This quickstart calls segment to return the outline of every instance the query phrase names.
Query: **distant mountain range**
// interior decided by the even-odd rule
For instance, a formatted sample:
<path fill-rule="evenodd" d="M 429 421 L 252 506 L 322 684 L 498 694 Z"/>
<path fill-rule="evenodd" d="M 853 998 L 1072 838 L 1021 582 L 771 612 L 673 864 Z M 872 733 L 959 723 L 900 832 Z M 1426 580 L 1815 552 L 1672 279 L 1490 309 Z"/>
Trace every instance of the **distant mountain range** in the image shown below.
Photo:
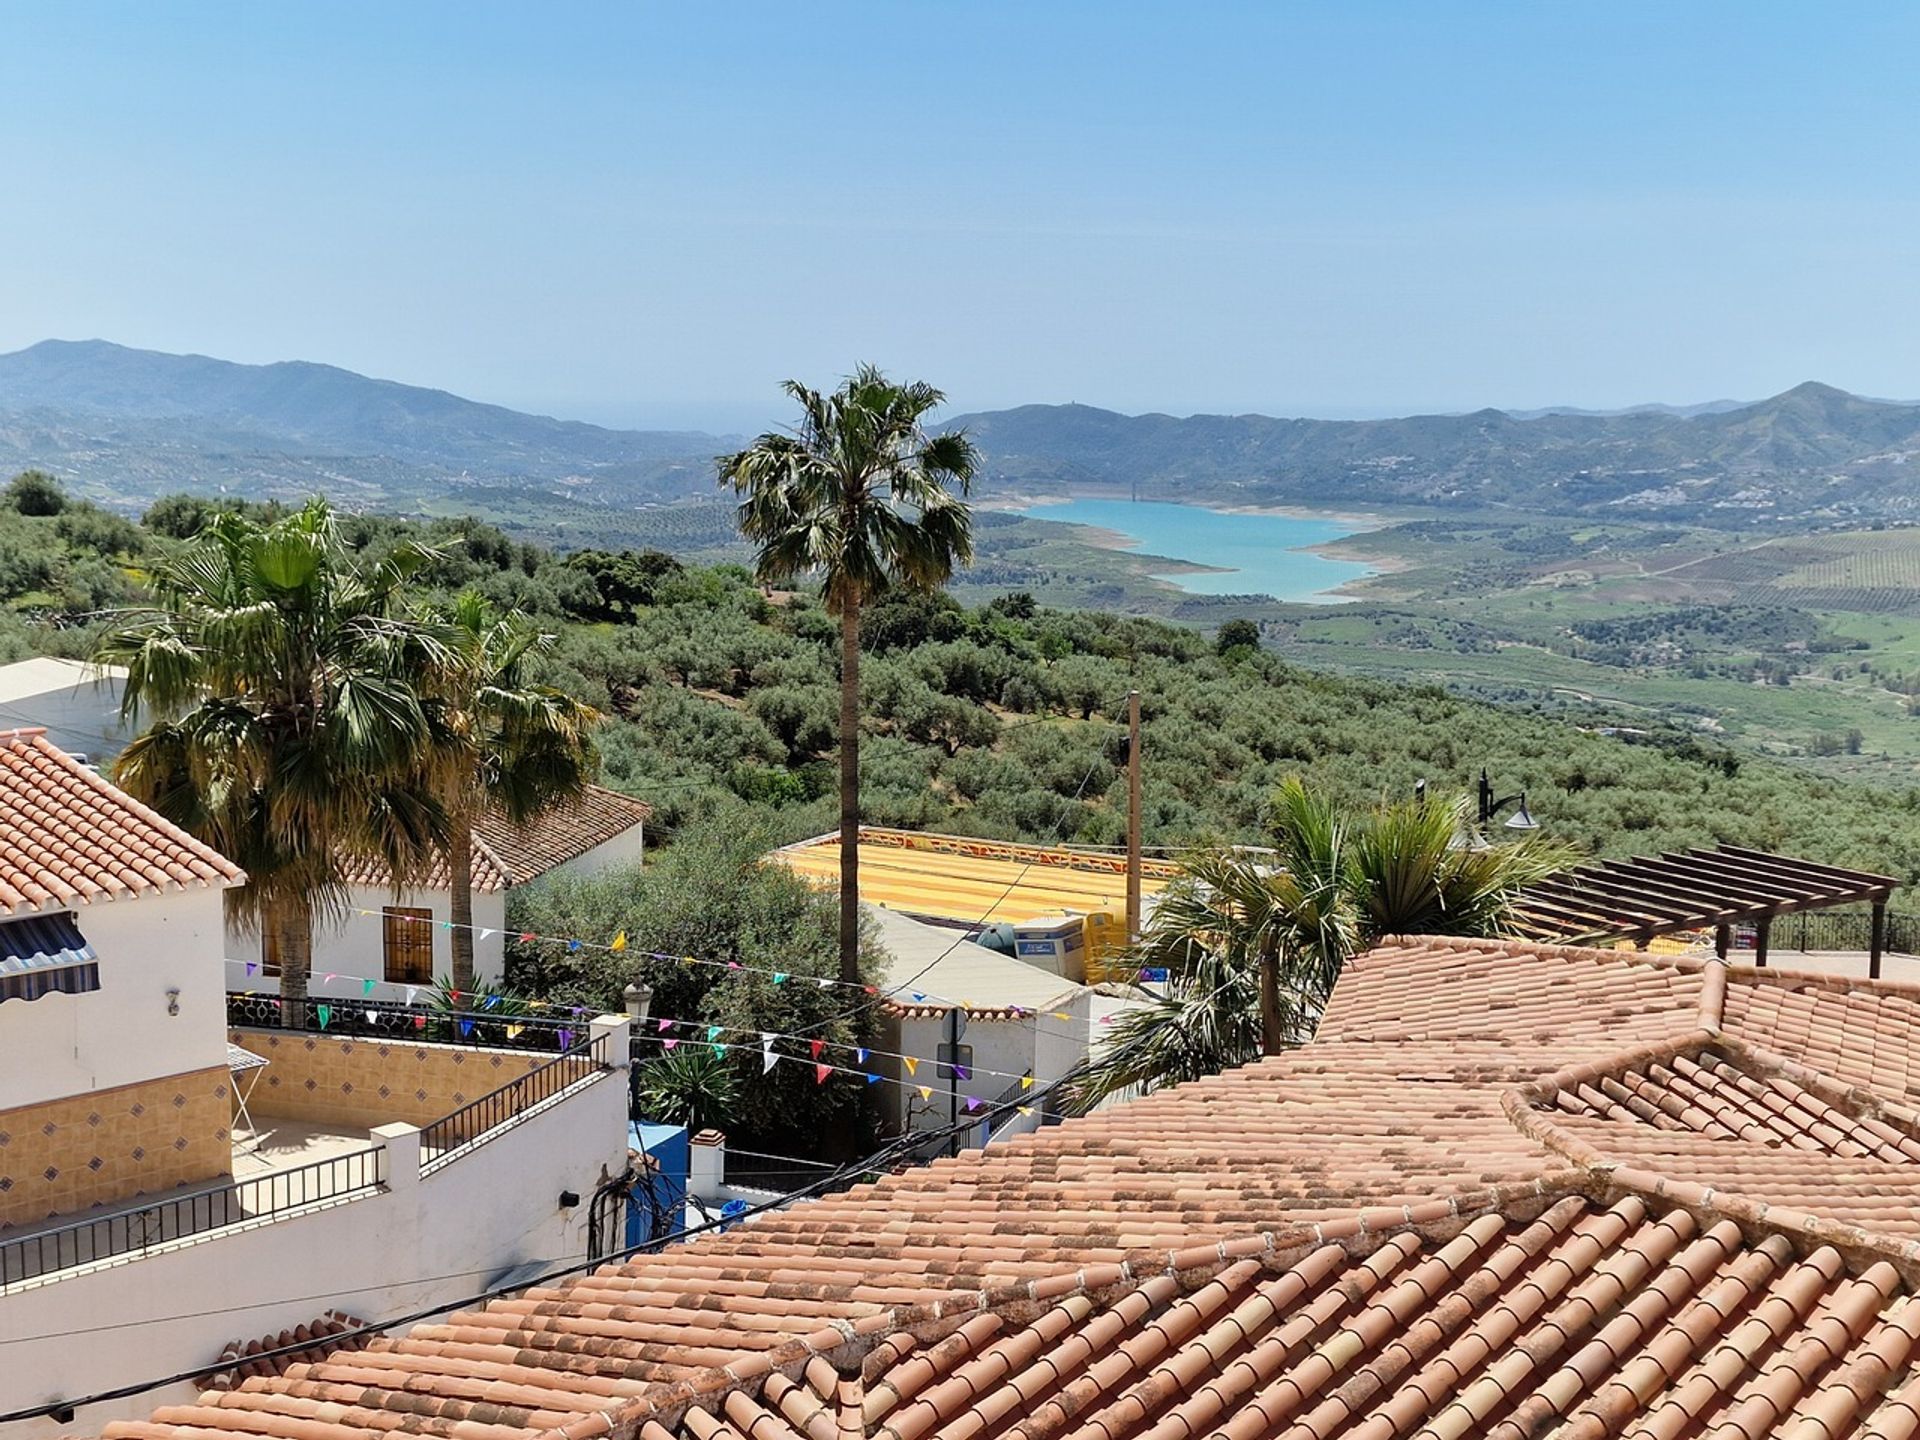
<path fill-rule="evenodd" d="M 1920 518 L 1920 405 L 1872 400 L 1810 382 L 1767 400 L 1597 413 L 1563 409 L 1344 421 L 1238 416 L 1125 415 L 1081 405 L 1034 406 L 955 417 L 983 449 L 983 493 L 1119 494 L 1225 503 L 1494 508 L 1739 524 L 1772 519 Z M 292 497 L 322 490 L 350 504 L 442 513 L 468 507 L 531 522 L 566 511 L 570 529 L 591 528 L 593 511 L 713 495 L 712 458 L 738 439 L 695 432 L 625 431 L 527 414 L 305 361 L 259 366 L 133 349 L 99 341 L 47 341 L 0 358 L 0 470 L 39 464 L 83 493 L 132 505 L 177 488 Z"/>
<path fill-rule="evenodd" d="M 1609 415 L 1552 411 L 1526 417 L 1491 409 L 1460 415 L 1358 421 L 1290 420 L 1257 416 L 1126 416 L 1084 406 L 1036 406 L 958 417 L 989 459 L 990 485 L 1038 495 L 1101 493 L 1228 503 L 1469 507 L 1743 524 L 1759 519 L 1920 518 L 1920 405 L 1869 400 L 1811 381 L 1754 404 L 1673 409 L 1651 406 Z"/>
<path fill-rule="evenodd" d="M 254 496 L 345 490 L 364 500 L 415 501 L 467 486 L 519 482 L 573 496 L 607 495 L 620 503 L 679 496 L 712 485 L 712 456 L 727 447 L 727 439 L 694 432 L 624 431 L 528 414 L 306 361 L 248 366 L 197 355 L 173 355 L 94 341 L 48 341 L 0 357 L 0 464 L 40 463 L 89 488 L 100 483 L 133 499 L 173 488 L 220 488 Z"/>

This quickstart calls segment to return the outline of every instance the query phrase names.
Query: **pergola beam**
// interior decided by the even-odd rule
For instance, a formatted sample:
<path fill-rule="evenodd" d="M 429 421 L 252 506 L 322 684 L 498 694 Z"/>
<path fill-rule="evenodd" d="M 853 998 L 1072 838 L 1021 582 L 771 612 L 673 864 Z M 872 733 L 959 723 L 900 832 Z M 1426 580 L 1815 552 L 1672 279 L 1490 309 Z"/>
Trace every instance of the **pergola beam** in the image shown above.
<path fill-rule="evenodd" d="M 1527 925 L 1568 938 L 1631 937 L 1643 944 L 1658 934 L 1713 928 L 1718 948 L 1724 949 L 1735 923 L 1756 927 L 1756 962 L 1765 965 L 1773 920 L 1778 916 L 1848 904 L 1872 904 L 1871 971 L 1878 972 L 1887 900 L 1896 883 L 1893 878 L 1739 847 L 1721 847 L 1586 864 L 1549 877 L 1522 892 L 1516 905 Z"/>

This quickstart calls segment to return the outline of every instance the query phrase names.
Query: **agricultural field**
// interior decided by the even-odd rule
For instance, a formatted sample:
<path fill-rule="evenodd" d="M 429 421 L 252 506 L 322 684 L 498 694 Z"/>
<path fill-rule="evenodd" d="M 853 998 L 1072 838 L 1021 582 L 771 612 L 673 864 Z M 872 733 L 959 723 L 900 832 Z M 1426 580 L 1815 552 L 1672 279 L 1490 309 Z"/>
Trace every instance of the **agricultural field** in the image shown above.
<path fill-rule="evenodd" d="M 1178 568 L 1149 554 L 1093 544 L 1084 528 L 1005 512 L 981 511 L 975 564 L 955 579 L 954 592 L 969 604 L 1024 590 L 1044 604 L 1152 615 L 1208 629 L 1237 616 L 1260 622 L 1268 645 L 1296 663 L 1336 672 L 1443 686 L 1457 693 L 1571 719 L 1594 729 L 1690 736 L 1704 746 L 1785 759 L 1828 773 L 1900 785 L 1920 783 L 1920 527 L 1757 537 L 1696 527 L 1485 515 L 1400 514 L 1329 549 L 1382 567 L 1345 605 L 1309 605 L 1190 594 L 1147 572 Z M 610 538 L 603 510 L 599 543 L 666 549 L 703 563 L 746 558 L 732 528 L 732 503 L 716 497 L 623 512 Z M 598 507 L 549 501 L 513 517 L 515 528 L 575 544 Z"/>
<path fill-rule="evenodd" d="M 1565 716 L 1597 729 L 1683 732 L 1732 750 L 1787 759 L 1827 772 L 1900 786 L 1920 780 L 1920 527 L 1746 538 L 1726 532 L 1629 526 L 1565 527 L 1486 519 L 1405 524 L 1342 542 L 1342 553 L 1390 560 L 1402 567 L 1363 586 L 1361 603 L 1261 616 L 1271 645 L 1299 663 L 1347 673 L 1440 684 L 1458 693 Z"/>

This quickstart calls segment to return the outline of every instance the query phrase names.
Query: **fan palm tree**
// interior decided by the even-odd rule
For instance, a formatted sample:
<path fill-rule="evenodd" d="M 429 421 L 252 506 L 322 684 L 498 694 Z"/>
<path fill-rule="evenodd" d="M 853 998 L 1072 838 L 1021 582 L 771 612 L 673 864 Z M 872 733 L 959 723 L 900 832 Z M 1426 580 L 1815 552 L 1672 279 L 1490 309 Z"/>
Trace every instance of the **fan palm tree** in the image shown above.
<path fill-rule="evenodd" d="M 593 708 L 554 688 L 529 680 L 530 663 L 553 648 L 556 636 L 538 629 L 522 613 L 500 614 L 484 597 L 468 592 L 426 616 L 443 643 L 442 662 L 423 680 L 434 739 L 429 782 L 446 816 L 446 852 L 451 884 L 451 989 L 469 994 L 474 985 L 472 911 L 473 825 L 485 809 L 498 810 L 513 824 L 525 824 L 553 802 L 578 794 L 590 776 L 593 759 L 591 731 L 599 716 Z"/>
<path fill-rule="evenodd" d="M 802 410 L 796 432 L 763 434 L 744 450 L 719 460 L 720 480 L 743 497 L 738 514 L 741 531 L 757 548 L 756 572 L 763 584 L 786 583 L 811 574 L 821 578 L 827 608 L 840 619 L 841 641 L 839 740 L 840 784 L 840 980 L 859 983 L 858 826 L 859 623 L 863 604 L 892 589 L 935 590 L 972 557 L 971 514 L 963 499 L 977 464 L 975 447 L 960 433 L 927 435 L 925 417 L 945 400 L 941 392 L 923 383 L 895 384 L 869 365 L 828 394 L 789 379 L 783 388 Z"/>
<path fill-rule="evenodd" d="M 1510 933 L 1518 891 L 1571 862 L 1570 850 L 1534 835 L 1510 845 L 1463 845 L 1468 802 L 1430 799 L 1379 808 L 1354 824 L 1293 778 L 1275 795 L 1275 845 L 1271 851 L 1220 850 L 1198 854 L 1163 895 L 1135 952 L 1139 965 L 1168 971 L 1168 991 L 1131 1010 L 1111 1027 L 1106 1059 L 1096 1062 L 1074 1088 L 1073 1105 L 1085 1110 L 1114 1094 L 1193 1079 L 1302 1043 L 1310 1036 L 1347 958 L 1382 936 L 1413 933 L 1488 936 Z"/>
<path fill-rule="evenodd" d="M 229 914 L 273 939 L 279 956 L 283 1024 L 299 1025 L 308 983 L 315 918 L 344 906 L 343 860 L 374 859 L 402 874 L 444 838 L 444 815 L 420 775 L 430 724 L 410 678 L 441 662 L 442 650 L 430 632 L 401 617 L 402 587 L 432 552 L 406 542 L 374 566 L 358 567 L 344 547 L 329 506 L 317 500 L 268 524 L 224 512 L 151 569 L 152 608 L 127 614 L 101 641 L 94 659 L 126 667 L 122 713 L 157 717 L 117 758 L 114 776 L 130 792 L 243 866 L 248 885 L 228 893 Z"/>
<path fill-rule="evenodd" d="M 1517 892 L 1572 863 L 1577 856 L 1566 847 L 1534 833 L 1517 842 L 1502 844 L 1462 844 L 1461 839 L 1467 832 L 1468 802 L 1464 797 L 1452 802 L 1414 800 L 1383 807 L 1355 836 L 1349 852 L 1349 890 L 1361 934 L 1369 940 L 1384 936 L 1417 934 L 1495 936 L 1510 932 Z"/>

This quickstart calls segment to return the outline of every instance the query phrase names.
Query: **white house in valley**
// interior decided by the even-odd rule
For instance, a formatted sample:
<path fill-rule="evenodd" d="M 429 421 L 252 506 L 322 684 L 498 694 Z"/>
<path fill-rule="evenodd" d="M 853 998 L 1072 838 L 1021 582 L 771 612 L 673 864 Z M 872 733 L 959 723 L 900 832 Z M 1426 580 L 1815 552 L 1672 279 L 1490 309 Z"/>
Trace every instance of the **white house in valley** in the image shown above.
<path fill-rule="evenodd" d="M 645 801 L 591 784 L 577 798 L 551 807 L 527 825 L 515 826 L 498 813 L 483 817 L 473 830 L 473 906 L 475 979 L 482 984 L 497 982 L 503 973 L 507 895 L 511 889 L 555 872 L 585 874 L 643 859 L 644 823 L 652 811 Z M 395 891 L 383 866 L 364 865 L 349 876 L 348 910 L 335 924 L 319 926 L 314 937 L 312 995 L 404 1001 L 451 972 L 451 877 L 443 862 L 420 884 Z M 274 990 L 278 968 L 273 948 L 257 931 L 235 926 L 227 935 L 226 989 L 235 993 Z"/>
<path fill-rule="evenodd" d="M 392 1036 L 372 1038 L 228 1027 L 223 894 L 247 878 L 237 866 L 130 797 L 33 728 L 0 732 L 0 1357 L 0 1414 L 42 1408 L 39 1417 L 0 1426 L 3 1440 L 87 1432 L 237 1377 L 237 1360 L 290 1338 L 338 1337 L 342 1315 L 381 1318 L 452 1301 L 504 1276 L 538 1273 L 592 1249 L 594 1202 L 627 1168 L 627 1017 L 578 1015 L 508 1048 Z M 593 850 L 577 816 L 569 839 L 542 832 L 547 855 L 572 864 Z M 117 1399 L 92 1397 L 178 1373 L 197 1377 Z M 522 873 L 488 841 L 501 886 Z"/>

